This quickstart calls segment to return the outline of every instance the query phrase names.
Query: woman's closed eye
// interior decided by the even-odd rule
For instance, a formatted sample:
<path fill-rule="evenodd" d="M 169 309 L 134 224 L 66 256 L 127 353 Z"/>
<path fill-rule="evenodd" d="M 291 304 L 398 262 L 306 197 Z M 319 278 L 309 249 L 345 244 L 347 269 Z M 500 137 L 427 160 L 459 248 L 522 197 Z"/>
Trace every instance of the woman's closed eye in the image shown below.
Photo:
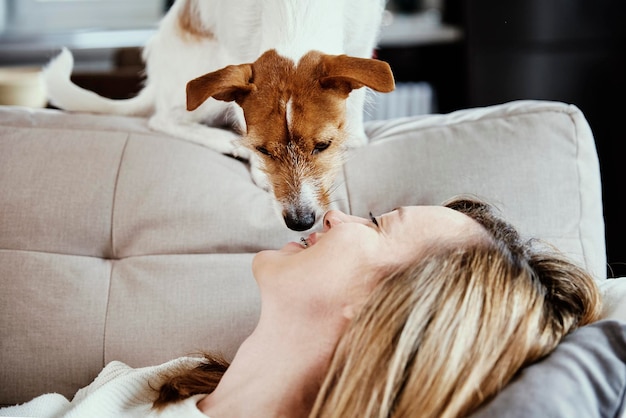
<path fill-rule="evenodd" d="M 369 212 L 370 219 L 373 224 L 378 228 L 379 226 L 378 222 L 376 218 L 372 213 L 373 212 Z"/>

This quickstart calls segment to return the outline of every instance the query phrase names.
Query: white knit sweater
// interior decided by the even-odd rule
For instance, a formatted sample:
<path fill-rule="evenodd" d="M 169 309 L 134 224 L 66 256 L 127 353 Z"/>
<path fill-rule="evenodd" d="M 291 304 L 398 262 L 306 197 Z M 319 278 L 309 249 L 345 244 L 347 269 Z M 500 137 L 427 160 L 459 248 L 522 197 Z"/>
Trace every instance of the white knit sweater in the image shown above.
<path fill-rule="evenodd" d="M 178 403 L 170 405 L 159 411 L 152 409 L 152 404 L 158 393 L 152 389 L 160 386 L 165 376 L 176 370 L 192 368 L 198 365 L 201 359 L 184 357 L 156 366 L 134 369 L 123 363 L 115 361 L 108 364 L 90 385 L 78 391 L 71 402 L 61 395 L 54 393 L 42 395 L 28 402 L 23 404 L 0 409 L 0 416 L 7 417 L 70 418 L 129 418 L 145 417 L 174 418 L 208 418 L 197 409 L 196 404 L 205 395 L 197 395 Z"/>

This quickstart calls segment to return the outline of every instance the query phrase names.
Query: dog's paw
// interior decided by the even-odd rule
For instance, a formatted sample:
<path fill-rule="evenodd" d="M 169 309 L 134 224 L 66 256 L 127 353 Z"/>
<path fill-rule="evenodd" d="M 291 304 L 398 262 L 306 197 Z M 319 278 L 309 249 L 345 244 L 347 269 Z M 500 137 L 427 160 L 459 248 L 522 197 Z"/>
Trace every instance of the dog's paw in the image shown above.
<path fill-rule="evenodd" d="M 269 181 L 268 183 L 267 175 L 262 171 L 257 168 L 252 168 L 251 166 L 251 176 L 255 184 L 262 189 L 268 192 L 270 191 Z"/>
<path fill-rule="evenodd" d="M 270 192 L 270 185 L 266 173 L 262 170 L 260 164 L 262 163 L 258 160 L 258 156 L 251 153 L 249 161 L 250 163 L 250 171 L 251 177 L 253 181 L 257 186 L 266 191 Z"/>
<path fill-rule="evenodd" d="M 233 150 L 231 151 L 231 155 L 235 158 L 248 161 L 252 158 L 252 151 L 246 147 L 240 144 L 240 138 L 238 138 L 233 141 Z"/>
<path fill-rule="evenodd" d="M 344 145 L 348 148 L 356 148 L 364 146 L 368 144 L 369 143 L 369 139 L 365 133 L 366 132 L 361 132 L 354 134 L 350 135 Z"/>

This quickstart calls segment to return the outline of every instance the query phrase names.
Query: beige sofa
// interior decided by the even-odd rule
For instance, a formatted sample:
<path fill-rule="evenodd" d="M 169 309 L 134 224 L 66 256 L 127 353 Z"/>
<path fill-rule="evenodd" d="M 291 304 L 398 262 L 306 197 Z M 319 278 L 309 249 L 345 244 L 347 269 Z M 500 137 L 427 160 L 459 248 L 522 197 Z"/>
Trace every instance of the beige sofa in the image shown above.
<path fill-rule="evenodd" d="M 229 358 L 254 326 L 259 310 L 258 294 L 249 266 L 255 251 L 280 246 L 301 236 L 287 229 L 275 211 L 270 194 L 253 185 L 246 163 L 208 149 L 149 130 L 144 119 L 80 114 L 0 106 L 0 405 L 20 403 L 46 392 L 58 392 L 70 397 L 77 389 L 88 384 L 109 360 L 121 360 L 135 367 L 154 364 L 201 350 L 221 351 Z M 606 282 L 604 234 L 598 161 L 591 131 L 582 113 L 575 107 L 559 103 L 524 101 L 448 114 L 368 123 L 370 145 L 350 152 L 333 197 L 341 210 L 362 216 L 412 204 L 437 204 L 457 194 L 471 194 L 494 203 L 525 235 L 546 239 L 589 269 L 600 282 Z M 612 301 L 607 315 L 626 317 L 618 302 L 625 284 L 610 280 Z"/>

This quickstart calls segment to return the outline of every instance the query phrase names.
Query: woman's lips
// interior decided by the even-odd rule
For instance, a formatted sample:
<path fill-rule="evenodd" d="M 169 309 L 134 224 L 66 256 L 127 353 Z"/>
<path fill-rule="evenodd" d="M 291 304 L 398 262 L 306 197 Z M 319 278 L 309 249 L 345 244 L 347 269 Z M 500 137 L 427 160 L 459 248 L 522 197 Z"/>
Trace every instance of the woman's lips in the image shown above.
<path fill-rule="evenodd" d="M 292 244 L 296 244 L 300 246 L 305 249 L 315 244 L 318 240 L 320 236 L 318 232 L 310 234 L 308 237 L 301 237 L 299 242 L 295 242 Z"/>
<path fill-rule="evenodd" d="M 319 237 L 319 233 L 315 232 L 313 233 L 312 233 L 306 238 L 307 246 L 309 246 L 309 247 L 313 245 L 317 242 Z"/>

